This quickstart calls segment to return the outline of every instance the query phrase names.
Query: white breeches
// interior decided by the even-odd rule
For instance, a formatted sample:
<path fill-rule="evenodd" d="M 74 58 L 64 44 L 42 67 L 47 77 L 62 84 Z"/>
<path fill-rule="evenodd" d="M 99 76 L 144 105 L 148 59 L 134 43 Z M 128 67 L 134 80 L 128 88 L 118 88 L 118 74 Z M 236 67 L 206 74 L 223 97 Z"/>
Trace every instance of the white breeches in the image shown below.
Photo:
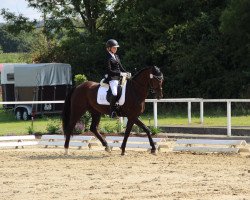
<path fill-rule="evenodd" d="M 119 82 L 119 80 L 112 80 L 108 82 L 110 83 L 109 84 L 113 95 L 116 96 L 117 96 L 117 90 Z"/>

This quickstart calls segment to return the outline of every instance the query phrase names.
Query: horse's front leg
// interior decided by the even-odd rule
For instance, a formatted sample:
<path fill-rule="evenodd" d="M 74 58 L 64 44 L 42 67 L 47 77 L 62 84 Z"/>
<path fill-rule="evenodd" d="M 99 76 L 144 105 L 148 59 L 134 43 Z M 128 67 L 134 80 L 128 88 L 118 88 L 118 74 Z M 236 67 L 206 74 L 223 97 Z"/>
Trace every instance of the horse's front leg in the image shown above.
<path fill-rule="evenodd" d="M 151 152 L 152 154 L 156 154 L 156 149 L 155 145 L 151 136 L 151 132 L 149 128 L 141 121 L 137 118 L 135 122 L 136 125 L 143 129 L 146 133 L 148 137 L 151 147 L 152 147 Z"/>
<path fill-rule="evenodd" d="M 69 149 L 68 151 L 70 139 L 70 134 L 68 133 L 66 133 L 65 140 L 64 149 L 65 147 L 65 155 L 68 155 L 69 153 Z"/>
<path fill-rule="evenodd" d="M 122 152 L 121 155 L 125 155 L 125 150 L 127 141 L 132 128 L 134 123 L 134 120 L 132 120 L 128 119 L 128 120 L 125 133 L 124 136 L 124 137 L 121 147 Z"/>

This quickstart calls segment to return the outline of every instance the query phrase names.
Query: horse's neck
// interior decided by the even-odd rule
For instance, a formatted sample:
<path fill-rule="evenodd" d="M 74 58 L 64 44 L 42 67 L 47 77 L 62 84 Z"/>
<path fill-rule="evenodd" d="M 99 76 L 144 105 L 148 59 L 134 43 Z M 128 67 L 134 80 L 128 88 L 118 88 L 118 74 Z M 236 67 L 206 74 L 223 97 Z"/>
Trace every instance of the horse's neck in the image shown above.
<path fill-rule="evenodd" d="M 146 69 L 145 71 L 141 72 L 142 73 L 138 75 L 133 81 L 134 84 L 133 85 L 137 95 L 139 95 L 140 99 L 144 101 L 146 98 L 148 94 L 149 86 L 149 73 Z"/>

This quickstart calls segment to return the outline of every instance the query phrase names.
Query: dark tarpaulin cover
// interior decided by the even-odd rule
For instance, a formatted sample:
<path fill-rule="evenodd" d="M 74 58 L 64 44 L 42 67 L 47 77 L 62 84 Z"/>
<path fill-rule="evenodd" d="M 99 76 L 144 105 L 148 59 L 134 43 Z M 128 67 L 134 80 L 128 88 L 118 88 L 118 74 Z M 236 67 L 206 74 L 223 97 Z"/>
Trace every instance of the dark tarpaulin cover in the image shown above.
<path fill-rule="evenodd" d="M 72 85 L 71 72 L 71 67 L 69 64 L 57 63 L 42 63 L 40 64 L 34 64 L 18 65 L 18 64 L 14 66 L 15 84 L 16 87 L 22 87 L 41 86 L 62 85 Z"/>

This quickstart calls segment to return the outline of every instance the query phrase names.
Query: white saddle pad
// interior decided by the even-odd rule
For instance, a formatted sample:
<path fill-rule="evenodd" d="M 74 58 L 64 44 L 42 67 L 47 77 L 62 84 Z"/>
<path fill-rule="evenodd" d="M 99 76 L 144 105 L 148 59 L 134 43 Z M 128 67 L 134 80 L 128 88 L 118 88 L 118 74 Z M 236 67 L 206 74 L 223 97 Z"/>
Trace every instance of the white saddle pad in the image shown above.
<path fill-rule="evenodd" d="M 107 84 L 107 86 L 103 86 L 102 83 L 98 90 L 97 97 L 97 103 L 103 105 L 110 105 L 110 104 L 106 99 L 107 92 L 109 88 Z M 126 88 L 127 80 L 122 87 L 122 93 L 120 98 L 118 102 L 118 103 L 120 106 L 124 104 L 125 102 L 125 96 Z"/>

